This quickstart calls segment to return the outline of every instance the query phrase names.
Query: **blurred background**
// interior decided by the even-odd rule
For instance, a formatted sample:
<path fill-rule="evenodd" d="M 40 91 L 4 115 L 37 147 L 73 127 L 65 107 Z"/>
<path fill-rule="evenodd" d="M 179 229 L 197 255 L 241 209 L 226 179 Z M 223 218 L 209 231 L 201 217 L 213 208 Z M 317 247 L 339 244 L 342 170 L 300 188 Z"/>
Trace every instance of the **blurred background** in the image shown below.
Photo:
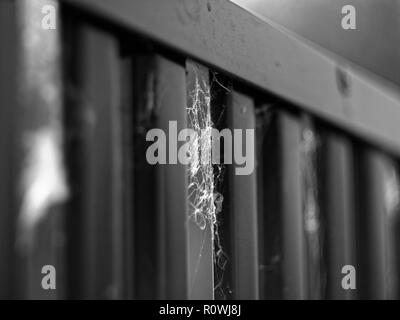
<path fill-rule="evenodd" d="M 269 19 L 281 25 L 291 31 L 315 43 L 328 50 L 338 54 L 355 63 L 379 75 L 400 86 L 400 30 L 400 3 L 396 0 L 304 0 L 300 1 L 292 0 L 231 0 L 234 2 L 259 16 Z M 357 30 L 343 30 L 341 26 L 341 8 L 346 5 L 352 5 L 356 8 Z"/>

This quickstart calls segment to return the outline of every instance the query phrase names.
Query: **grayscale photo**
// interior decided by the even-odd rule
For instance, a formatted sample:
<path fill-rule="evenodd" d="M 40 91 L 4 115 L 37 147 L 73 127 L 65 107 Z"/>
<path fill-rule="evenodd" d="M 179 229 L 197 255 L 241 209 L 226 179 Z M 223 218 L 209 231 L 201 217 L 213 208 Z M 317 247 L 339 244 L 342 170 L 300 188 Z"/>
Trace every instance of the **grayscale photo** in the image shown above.
<path fill-rule="evenodd" d="M 151 300 L 143 312 L 150 318 L 249 318 L 250 310 L 267 309 L 261 305 L 246 305 L 252 300 L 399 300 L 400 294 L 400 0 L 0 0 L 0 300 Z"/>

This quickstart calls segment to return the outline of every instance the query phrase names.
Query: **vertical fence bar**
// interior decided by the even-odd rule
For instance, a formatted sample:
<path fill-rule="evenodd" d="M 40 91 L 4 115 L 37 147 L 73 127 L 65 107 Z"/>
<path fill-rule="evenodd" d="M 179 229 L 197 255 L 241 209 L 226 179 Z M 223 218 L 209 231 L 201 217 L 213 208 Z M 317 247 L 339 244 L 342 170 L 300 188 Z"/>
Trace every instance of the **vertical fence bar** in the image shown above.
<path fill-rule="evenodd" d="M 225 143 L 223 137 L 221 144 L 218 149 L 221 157 L 220 161 L 220 165 L 214 165 L 214 189 L 216 197 L 214 203 L 216 206 L 216 222 L 213 227 L 214 239 L 214 299 L 219 300 L 230 300 L 234 298 L 233 285 L 233 270 L 232 250 L 231 223 L 232 217 L 230 207 L 230 198 L 231 194 L 229 189 L 230 185 L 229 181 L 230 177 L 227 173 L 228 166 L 225 164 L 223 152 L 221 154 L 222 143 Z M 211 103 L 211 110 L 213 125 L 217 130 L 221 131 L 228 128 L 228 115 L 227 108 L 231 90 L 229 89 L 232 85 L 231 81 L 225 77 L 211 72 Z"/>
<path fill-rule="evenodd" d="M 119 128 L 121 124 L 120 113 L 120 86 L 118 42 L 109 33 L 84 25 L 81 33 L 82 49 L 80 64 L 83 103 L 81 111 L 83 148 L 82 155 L 83 168 L 82 173 L 82 211 L 83 219 L 82 238 L 83 252 L 84 298 L 96 299 L 117 298 L 120 290 L 115 268 L 119 269 L 122 247 L 120 247 L 122 202 L 121 189 L 122 178 L 121 157 L 121 140 Z"/>
<path fill-rule="evenodd" d="M 188 289 L 189 299 L 213 299 L 214 295 L 213 266 L 213 225 L 216 218 L 214 203 L 214 182 L 213 169 L 211 159 L 211 128 L 212 124 L 211 120 L 210 99 L 209 73 L 208 69 L 193 62 L 188 62 L 186 67 L 187 71 L 188 127 L 194 130 L 199 137 L 204 134 L 205 140 L 200 138 L 200 142 L 195 151 L 199 151 L 200 158 L 202 152 L 209 156 L 203 164 L 200 160 L 198 171 L 192 174 L 189 166 L 188 171 L 189 196 L 188 201 L 189 210 L 188 231 L 188 241 L 189 245 L 188 258 L 189 275 Z M 192 166 L 197 165 L 192 162 Z"/>
<path fill-rule="evenodd" d="M 314 300 L 322 298 L 324 272 L 323 265 L 323 226 L 320 205 L 320 194 L 319 190 L 320 184 L 320 165 L 319 161 L 320 157 L 319 136 L 315 127 L 313 119 L 307 115 L 302 115 L 302 126 L 301 150 L 302 160 L 303 202 L 304 230 L 305 232 L 307 259 L 308 293 L 308 298 Z"/>
<path fill-rule="evenodd" d="M 13 141 L 16 152 L 15 167 L 18 172 L 17 182 L 19 189 L 15 210 L 18 210 L 17 233 L 16 241 L 19 254 L 18 269 L 21 281 L 21 297 L 31 299 L 55 299 L 64 297 L 65 291 L 64 253 L 63 212 L 62 205 L 68 194 L 65 178 L 64 157 L 62 146 L 63 137 L 62 124 L 62 94 L 60 29 L 48 30 L 42 26 L 42 9 L 47 5 L 53 7 L 56 20 L 58 20 L 58 1 L 36 0 L 32 1 L 22 0 L 16 2 L 19 26 L 17 71 L 18 85 L 16 112 L 18 120 L 12 130 L 15 138 Z M 42 281 L 44 276 L 41 272 L 56 273 L 56 290 L 43 290 Z M 42 268 L 49 265 L 56 269 L 46 270 Z"/>
<path fill-rule="evenodd" d="M 334 133 L 328 133 L 326 139 L 326 151 L 325 155 L 326 167 L 326 184 L 325 197 L 326 215 L 327 267 L 327 298 L 332 299 L 354 299 L 356 296 L 356 291 L 351 289 L 346 291 L 342 286 L 342 280 L 345 274 L 342 274 L 342 268 L 346 265 L 350 265 L 356 267 L 355 252 L 356 245 L 355 220 L 354 188 L 353 155 L 351 143 L 348 139 L 340 134 Z"/>
<path fill-rule="evenodd" d="M 266 231 L 265 233 L 266 226 L 265 222 L 267 219 L 267 215 L 265 211 L 266 205 L 266 197 L 268 197 L 267 186 L 264 182 L 264 176 L 267 170 L 265 167 L 266 163 L 266 159 L 264 159 L 264 148 L 266 144 L 265 133 L 267 131 L 269 123 L 265 123 L 267 119 L 265 115 L 268 109 L 268 105 L 261 105 L 259 108 L 260 112 L 256 113 L 256 159 L 257 181 L 257 206 L 258 214 L 257 218 L 258 226 L 258 247 L 259 255 L 258 253 L 259 273 L 259 299 L 266 299 L 266 289 L 269 285 L 268 280 L 268 274 L 266 271 L 267 260 L 268 255 L 267 251 L 268 245 L 265 240 Z"/>
<path fill-rule="evenodd" d="M 393 217 L 397 209 L 393 206 L 398 199 L 398 182 L 391 180 L 396 178 L 396 174 L 394 165 L 390 158 L 379 151 L 366 147 L 363 153 L 361 172 L 364 178 L 360 184 L 362 194 L 360 207 L 359 220 L 363 219 L 361 234 L 361 242 L 363 243 L 362 262 L 360 265 L 364 270 L 362 281 L 366 282 L 364 296 L 363 298 L 374 299 L 391 299 L 396 297 L 396 287 L 398 279 L 395 275 L 395 261 L 393 249 L 393 244 L 395 240 L 395 231 L 392 224 L 394 221 Z"/>
<path fill-rule="evenodd" d="M 257 211 L 257 198 L 255 164 L 256 159 L 255 150 L 255 131 L 256 125 L 253 99 L 241 93 L 233 91 L 230 97 L 230 106 L 229 126 L 232 130 L 233 134 L 233 154 L 238 155 L 240 151 L 235 149 L 242 147 L 242 154 L 247 155 L 245 166 L 249 166 L 250 171 L 245 173 L 240 174 L 238 169 L 244 166 L 235 162 L 231 167 L 230 176 L 231 206 L 233 223 L 233 250 L 234 262 L 233 266 L 234 272 L 235 299 L 259 299 L 259 275 L 258 252 Z M 242 140 L 237 141 L 240 134 Z M 251 136 L 250 141 L 246 138 Z M 238 131 L 239 135 L 234 134 Z M 254 165 L 251 169 L 251 163 Z"/>
<path fill-rule="evenodd" d="M 186 98 L 186 80 L 185 67 L 181 64 L 161 56 L 156 56 L 156 104 L 155 109 L 157 120 L 157 127 L 165 132 L 168 142 L 167 165 L 158 165 L 158 209 L 160 225 L 159 231 L 160 235 L 160 256 L 161 280 L 160 297 L 168 299 L 186 299 L 188 295 L 188 279 L 187 252 L 188 248 L 187 233 L 188 210 L 187 205 L 187 179 L 186 166 L 181 164 L 171 156 L 171 151 L 177 148 L 177 133 L 171 128 L 171 122 L 177 122 L 177 132 L 187 127 Z"/>
<path fill-rule="evenodd" d="M 281 147 L 281 160 L 282 166 L 281 170 L 282 186 L 281 200 L 282 212 L 283 240 L 283 295 L 285 299 L 307 299 L 307 279 L 305 238 L 303 225 L 302 202 L 302 182 L 300 153 L 301 125 L 298 119 L 294 116 L 282 111 L 279 115 L 279 124 Z"/>
<path fill-rule="evenodd" d="M 16 124 L 14 110 L 16 109 L 17 85 L 17 50 L 18 32 L 16 2 L 12 0 L 0 1 L 0 43 L 3 43 L 0 52 L 0 151 L 1 156 L 0 161 L 0 266 L 0 299 L 5 299 L 16 298 L 15 277 L 15 268 L 14 264 L 15 260 L 14 247 L 16 210 L 15 206 L 16 176 L 15 168 L 13 165 L 15 158 L 15 150 L 13 142 L 14 127 Z"/>
<path fill-rule="evenodd" d="M 258 129 L 257 133 L 258 149 L 257 172 L 258 179 L 257 184 L 259 217 L 258 222 L 259 241 L 260 285 L 260 299 L 282 299 L 282 228 L 280 192 L 281 188 L 280 165 L 280 142 L 278 138 L 278 128 L 277 113 L 274 105 L 263 105 L 258 110 Z"/>
<path fill-rule="evenodd" d="M 120 297 L 126 299 L 130 299 L 134 298 L 134 269 L 135 267 L 134 260 L 134 183 L 135 178 L 134 171 L 134 130 L 133 75 L 133 58 L 129 55 L 125 55 L 121 60 L 120 69 L 121 81 L 121 133 L 122 173 L 123 185 L 122 196 L 123 214 L 121 218 L 122 241 L 121 246 L 123 247 L 121 260 L 120 273 L 117 277 L 119 286 L 121 289 Z"/>
<path fill-rule="evenodd" d="M 158 201 L 154 201 L 154 197 L 162 197 L 158 194 L 157 177 L 157 171 L 158 167 L 151 165 L 146 158 L 146 151 L 150 143 L 146 141 L 146 133 L 155 126 L 156 119 L 153 120 L 155 75 L 153 55 L 151 51 L 135 52 L 133 58 L 133 96 L 134 140 L 134 179 L 133 183 L 134 195 L 134 229 L 133 233 L 134 251 L 134 299 L 154 299 L 159 298 L 160 276 L 159 272 L 160 256 L 162 252 L 158 249 L 161 237 L 158 226 L 159 219 L 162 218 L 157 211 Z"/>

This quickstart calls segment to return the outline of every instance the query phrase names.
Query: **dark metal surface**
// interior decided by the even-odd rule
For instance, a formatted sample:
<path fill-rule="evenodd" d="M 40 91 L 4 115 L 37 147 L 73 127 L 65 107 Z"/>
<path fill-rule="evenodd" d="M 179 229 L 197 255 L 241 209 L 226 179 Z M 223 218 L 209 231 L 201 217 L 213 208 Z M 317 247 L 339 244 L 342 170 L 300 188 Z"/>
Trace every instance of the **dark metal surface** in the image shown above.
<path fill-rule="evenodd" d="M 82 26 L 81 40 L 83 45 L 80 59 L 83 103 L 81 112 L 83 123 L 82 131 L 83 143 L 82 163 L 83 167 L 82 176 L 82 191 L 84 195 L 82 206 L 82 222 L 85 227 L 82 244 L 84 257 L 85 293 L 85 298 L 95 299 L 118 298 L 120 289 L 117 282 L 115 269 L 122 259 L 122 247 L 118 246 L 119 238 L 122 234 L 120 218 L 122 211 L 121 185 L 122 179 L 121 160 L 120 156 L 121 140 L 120 135 L 117 130 L 120 126 L 120 94 L 119 49 L 117 41 L 108 33 L 90 26 Z"/>
<path fill-rule="evenodd" d="M 301 123 L 297 117 L 286 112 L 279 112 L 279 128 L 281 153 L 280 157 L 281 161 L 281 177 L 282 181 L 281 190 L 281 207 L 283 234 L 282 233 L 283 249 L 283 295 L 285 299 L 306 299 L 308 291 L 306 251 L 306 246 L 304 230 L 304 223 L 302 207 L 302 202 L 303 186 L 300 155 L 301 129 Z"/>
<path fill-rule="evenodd" d="M 13 277 L 16 273 L 15 266 L 15 257 L 13 247 L 15 235 L 16 209 L 16 201 L 14 192 L 16 188 L 15 179 L 17 175 L 17 170 L 13 164 L 15 159 L 15 154 L 13 125 L 15 124 L 15 109 L 17 93 L 17 43 L 18 39 L 17 30 L 17 19 L 16 4 L 14 0 L 0 1 L 0 39 L 1 43 L 7 43 L 7 46 L 2 46 L 0 53 L 0 147 L 0 179 L 2 182 L 0 185 L 0 299 L 16 296 L 17 287 L 13 287 Z"/>
<path fill-rule="evenodd" d="M 162 277 L 165 281 L 160 289 L 161 298 L 172 299 L 186 299 L 188 295 L 188 253 L 187 221 L 188 217 L 187 192 L 187 180 L 186 165 L 179 164 L 159 165 L 158 169 L 158 210 L 160 225 L 160 241 L 159 246 L 161 258 Z M 186 98 L 186 75 L 184 65 L 162 56 L 156 56 L 156 105 L 157 127 L 169 133 L 169 121 L 176 121 L 178 132 L 187 127 Z M 170 139 L 168 143 L 169 148 L 173 148 Z"/>
<path fill-rule="evenodd" d="M 398 187 L 392 179 L 396 179 L 395 164 L 387 155 L 367 147 L 360 152 L 359 164 L 362 180 L 359 190 L 361 194 L 361 198 L 359 217 L 361 226 L 360 235 L 361 248 L 360 252 L 360 271 L 359 280 L 363 293 L 362 299 L 398 299 L 398 277 L 396 261 L 397 258 L 393 247 L 398 245 L 396 235 L 398 232 L 398 223 L 396 226 L 396 219 L 398 219 L 398 206 L 393 202 L 393 198 L 398 191 Z"/>
<path fill-rule="evenodd" d="M 327 265 L 327 298 L 332 299 L 349 299 L 357 297 L 355 290 L 343 290 L 341 282 L 344 275 L 341 272 L 343 266 L 348 265 L 356 266 L 356 258 L 355 254 L 356 244 L 354 185 L 353 156 L 353 152 L 352 145 L 349 139 L 339 134 L 331 133 L 326 136 L 325 155 L 326 162 L 325 173 L 326 181 L 323 202 L 322 204 L 326 215 L 326 227 Z"/>
<path fill-rule="evenodd" d="M 250 175 L 237 175 L 238 164 L 233 164 L 230 169 L 230 183 L 232 224 L 233 267 L 235 294 L 235 299 L 259 299 L 259 274 L 258 247 L 257 194 L 256 173 L 255 169 Z M 250 146 L 245 143 L 246 139 L 246 129 L 256 129 L 256 124 L 253 99 L 237 91 L 233 91 L 230 96 L 228 123 L 229 127 L 233 130 L 242 129 L 242 153 L 249 155 L 250 150 Z M 252 158 L 256 158 L 254 148 Z"/>

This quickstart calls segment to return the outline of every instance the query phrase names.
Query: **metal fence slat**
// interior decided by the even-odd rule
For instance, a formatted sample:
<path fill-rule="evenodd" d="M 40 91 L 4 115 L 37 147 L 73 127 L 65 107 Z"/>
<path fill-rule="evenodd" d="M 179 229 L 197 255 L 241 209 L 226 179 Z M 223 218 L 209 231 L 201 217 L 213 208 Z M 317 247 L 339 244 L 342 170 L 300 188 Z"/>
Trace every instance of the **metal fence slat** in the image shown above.
<path fill-rule="evenodd" d="M 81 32 L 83 48 L 81 54 L 82 98 L 82 114 L 83 120 L 82 137 L 83 149 L 82 160 L 83 164 L 82 179 L 83 204 L 82 209 L 82 222 L 85 227 L 83 234 L 83 251 L 84 297 L 92 299 L 117 298 L 120 290 L 115 269 L 120 263 L 122 256 L 119 237 L 123 234 L 119 229 L 122 210 L 122 204 L 121 185 L 122 181 L 121 154 L 121 138 L 118 128 L 121 123 L 120 114 L 120 84 L 118 42 L 112 35 L 106 32 L 84 25 Z"/>
<path fill-rule="evenodd" d="M 179 163 L 174 164 L 157 165 L 158 186 L 159 230 L 161 238 L 159 250 L 160 254 L 161 282 L 161 298 L 172 299 L 186 299 L 188 295 L 187 221 L 188 217 L 187 198 L 187 177 L 186 166 Z M 161 129 L 166 133 L 168 142 L 168 149 L 176 147 L 174 137 L 169 134 L 169 121 L 177 121 L 177 132 L 187 127 L 186 110 L 186 81 L 185 66 L 162 56 L 156 56 L 156 107 L 157 127 Z M 167 151 L 167 161 L 171 161 L 170 157 Z"/>
<path fill-rule="evenodd" d="M 194 182 L 194 185 L 189 189 L 189 193 L 194 191 L 188 199 L 188 213 L 190 217 L 188 221 L 188 258 L 189 276 L 188 289 L 189 299 L 214 299 L 213 258 L 213 223 L 211 215 L 214 210 L 213 194 L 209 194 L 214 191 L 214 178 L 210 170 L 212 166 L 211 162 L 205 164 L 200 163 L 200 169 L 193 177 L 191 174 L 188 180 L 189 185 Z M 209 73 L 208 69 L 193 62 L 188 62 L 186 66 L 187 72 L 187 108 L 200 109 L 190 114 L 188 121 L 188 128 L 195 129 L 197 134 L 201 134 L 201 130 L 208 130 L 211 122 Z M 200 146 L 200 150 L 207 152 L 211 155 L 211 148 L 208 148 L 207 141 L 204 141 L 202 146 Z M 201 219 L 205 218 L 204 230 L 197 220 L 197 215 L 201 215 Z M 196 206 L 198 199 L 204 195 L 209 195 L 206 199 Z M 206 192 L 203 195 L 199 192 Z"/>
<path fill-rule="evenodd" d="M 230 181 L 231 203 L 232 216 L 233 224 L 232 228 L 233 250 L 233 260 L 235 296 L 236 299 L 259 299 L 259 274 L 258 251 L 257 210 L 256 174 L 255 169 L 248 175 L 237 175 L 237 169 L 242 166 L 234 162 L 235 158 L 232 154 L 234 164 L 231 166 L 229 176 Z M 242 153 L 245 153 L 253 159 L 255 165 L 256 158 L 255 141 L 254 142 L 254 149 L 251 150 L 249 145 L 245 143 L 247 134 L 246 130 L 249 129 L 255 133 L 256 123 L 254 109 L 254 103 L 252 98 L 236 91 L 231 93 L 229 106 L 228 125 L 233 130 L 241 130 L 242 140 Z M 233 133 L 233 141 L 237 138 Z M 236 153 L 234 146 L 231 150 Z"/>
<path fill-rule="evenodd" d="M 342 289 L 342 279 L 345 275 L 342 272 L 342 268 L 346 265 L 351 265 L 356 267 L 355 247 L 356 247 L 354 191 L 352 152 L 351 142 L 345 137 L 339 134 L 331 133 L 327 135 L 326 146 L 326 203 L 324 203 L 326 210 L 326 226 L 328 254 L 327 259 L 327 297 L 331 299 L 350 299 L 355 298 L 356 291 Z"/>
<path fill-rule="evenodd" d="M 301 126 L 300 121 L 296 117 L 285 112 L 279 112 L 279 124 L 281 147 L 281 175 L 282 183 L 281 196 L 283 235 L 283 294 L 285 299 L 306 299 L 308 290 L 307 287 L 306 254 L 302 207 L 302 182 L 300 152 Z"/>

